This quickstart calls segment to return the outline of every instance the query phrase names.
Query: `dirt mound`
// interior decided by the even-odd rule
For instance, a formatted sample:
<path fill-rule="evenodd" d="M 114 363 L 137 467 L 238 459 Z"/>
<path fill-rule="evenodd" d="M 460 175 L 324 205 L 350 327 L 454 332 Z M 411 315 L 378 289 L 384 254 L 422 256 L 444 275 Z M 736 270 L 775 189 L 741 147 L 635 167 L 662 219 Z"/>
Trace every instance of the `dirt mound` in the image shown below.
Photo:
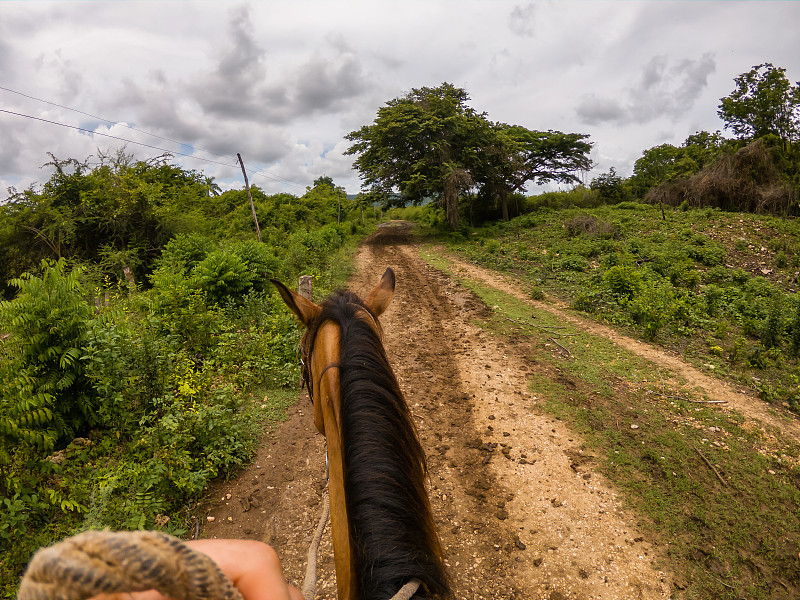
<path fill-rule="evenodd" d="M 413 232 L 414 224 L 407 221 L 397 220 L 381 223 L 378 227 L 378 231 L 365 239 L 365 244 L 374 245 L 399 245 L 409 243 Z"/>

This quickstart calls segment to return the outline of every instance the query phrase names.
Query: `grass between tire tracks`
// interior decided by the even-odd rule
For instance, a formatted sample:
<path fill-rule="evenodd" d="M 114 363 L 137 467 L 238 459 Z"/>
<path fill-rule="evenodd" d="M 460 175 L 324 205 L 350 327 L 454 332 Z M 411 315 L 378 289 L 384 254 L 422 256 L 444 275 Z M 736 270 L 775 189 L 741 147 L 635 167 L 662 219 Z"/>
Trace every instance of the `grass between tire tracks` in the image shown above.
<path fill-rule="evenodd" d="M 599 470 L 622 491 L 627 502 L 640 516 L 639 528 L 662 548 L 669 564 L 657 566 L 674 572 L 675 598 L 768 599 L 800 597 L 800 466 L 790 458 L 798 456 L 798 446 L 781 438 L 780 434 L 702 400 L 696 390 L 687 391 L 675 373 L 619 347 L 606 338 L 588 334 L 547 311 L 535 308 L 505 293 L 455 273 L 446 257 L 429 249 L 421 254 L 431 264 L 449 274 L 493 308 L 493 317 L 478 324 L 492 332 L 523 341 L 529 352 L 528 360 L 536 367 L 530 384 L 544 411 L 564 421 L 584 437 L 585 449 L 599 457 Z"/>

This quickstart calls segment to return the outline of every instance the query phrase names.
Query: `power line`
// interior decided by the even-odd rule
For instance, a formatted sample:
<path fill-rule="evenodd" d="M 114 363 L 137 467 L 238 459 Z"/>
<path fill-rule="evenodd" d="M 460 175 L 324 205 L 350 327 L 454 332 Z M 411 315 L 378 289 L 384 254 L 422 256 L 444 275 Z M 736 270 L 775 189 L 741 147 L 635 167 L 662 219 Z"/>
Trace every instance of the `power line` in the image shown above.
<path fill-rule="evenodd" d="M 43 122 L 84 132 L 93 135 L 97 135 L 121 141 L 138 145 L 168 153 L 204 161 L 228 167 L 236 167 L 234 165 L 175 151 L 144 143 L 90 130 L 82 127 L 66 124 L 34 116 L 3 109 L 0 109 L 0 112 Z"/>
<path fill-rule="evenodd" d="M 112 125 L 119 125 L 137 132 L 159 139 L 172 142 L 182 146 L 191 146 L 193 150 L 202 152 L 222 158 L 228 158 L 228 156 L 209 151 L 181 141 L 151 133 L 134 127 L 118 121 L 108 119 L 83 111 L 34 96 L 2 86 L 0 86 L 0 90 L 2 90 L 22 96 L 26 98 L 75 112 Z M 0 109 L 4 112 L 74 129 L 92 134 L 111 138 L 182 156 L 225 166 L 238 166 L 238 161 L 231 165 L 189 154 L 173 151 L 123 138 L 97 132 L 83 128 L 28 115 Z M 260 170 L 251 170 L 255 173 L 279 183 L 296 187 L 300 189 L 306 189 L 303 185 L 281 177 L 272 175 Z"/>
<path fill-rule="evenodd" d="M 86 112 L 50 101 L 26 94 L 6 87 L 0 86 L 0 90 L 10 92 L 18 95 L 54 106 L 75 112 L 104 122 L 113 125 L 118 125 L 161 140 L 168 141 L 181 145 L 189 145 L 184 142 L 170 138 L 157 135 L 134 127 L 122 122 L 108 119 Z M 222 158 L 229 158 L 228 156 L 220 154 L 200 148 L 191 145 L 195 151 L 199 151 L 213 155 Z"/>
<path fill-rule="evenodd" d="M 203 161 L 227 167 L 236 167 L 236 164 L 225 163 L 210 159 L 167 149 L 157 146 L 87 129 L 82 127 L 71 125 L 34 116 L 16 112 L 0 108 L 0 112 L 67 128 L 87 133 L 91 135 L 96 135 L 138 145 L 163 152 Z M 251 170 L 252 173 L 265 177 L 279 183 L 296 187 L 302 189 L 306 189 L 302 185 L 283 178 L 277 177 L 259 170 Z M 168 138 L 160 138 L 172 141 L 176 141 Z M 184 144 L 181 142 L 175 142 L 179 144 Z M 141 132 L 152 136 L 146 132 Z"/>
<path fill-rule="evenodd" d="M 306 186 L 303 185 L 278 176 L 274 176 L 260 170 L 256 170 L 248 169 L 252 174 L 261 175 L 268 178 L 273 180 L 276 182 L 296 187 L 304 190 Z"/>

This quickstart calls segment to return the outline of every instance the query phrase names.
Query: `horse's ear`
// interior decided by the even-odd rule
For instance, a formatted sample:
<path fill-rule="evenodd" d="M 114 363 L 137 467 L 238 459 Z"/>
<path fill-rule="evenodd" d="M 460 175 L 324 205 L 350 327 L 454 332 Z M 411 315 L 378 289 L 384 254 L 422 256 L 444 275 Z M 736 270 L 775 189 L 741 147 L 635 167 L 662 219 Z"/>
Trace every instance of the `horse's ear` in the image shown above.
<path fill-rule="evenodd" d="M 320 312 L 321 308 L 317 305 L 299 294 L 294 292 L 276 279 L 269 280 L 275 285 L 279 293 L 286 304 L 305 326 L 308 326 Z"/>
<path fill-rule="evenodd" d="M 387 268 L 380 281 L 364 300 L 364 304 L 374 315 L 379 316 L 384 312 L 391 302 L 395 286 L 395 276 L 394 272 L 391 268 Z"/>

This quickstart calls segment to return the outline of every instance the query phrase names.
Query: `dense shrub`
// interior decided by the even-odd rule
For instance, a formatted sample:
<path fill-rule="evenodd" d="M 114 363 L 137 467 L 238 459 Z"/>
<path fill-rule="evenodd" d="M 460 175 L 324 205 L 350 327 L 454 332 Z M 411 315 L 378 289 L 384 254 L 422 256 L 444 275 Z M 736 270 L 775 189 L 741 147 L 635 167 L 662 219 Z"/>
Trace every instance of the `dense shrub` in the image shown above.
<path fill-rule="evenodd" d="M 642 287 L 642 280 L 641 276 L 634 268 L 627 266 L 612 266 L 604 273 L 603 278 L 611 291 L 617 298 L 629 300 L 639 293 Z"/>
<path fill-rule="evenodd" d="M 200 289 L 215 303 L 222 304 L 228 301 L 234 301 L 244 293 L 252 284 L 252 272 L 247 263 L 232 251 L 216 250 L 195 266 L 192 272 Z"/>
<path fill-rule="evenodd" d="M 3 347 L 4 360 L 0 367 L 3 379 L 2 399 L 3 409 L 0 413 L 0 434 L 8 441 L 18 439 L 47 449 L 65 441 L 99 423 L 96 400 L 84 376 L 82 359 L 87 325 L 92 309 L 84 298 L 85 292 L 78 281 L 79 271 L 65 272 L 65 260 L 55 263 L 43 261 L 41 278 L 27 273 L 11 282 L 20 292 L 14 300 L 0 303 L 0 323 L 9 336 Z"/>

